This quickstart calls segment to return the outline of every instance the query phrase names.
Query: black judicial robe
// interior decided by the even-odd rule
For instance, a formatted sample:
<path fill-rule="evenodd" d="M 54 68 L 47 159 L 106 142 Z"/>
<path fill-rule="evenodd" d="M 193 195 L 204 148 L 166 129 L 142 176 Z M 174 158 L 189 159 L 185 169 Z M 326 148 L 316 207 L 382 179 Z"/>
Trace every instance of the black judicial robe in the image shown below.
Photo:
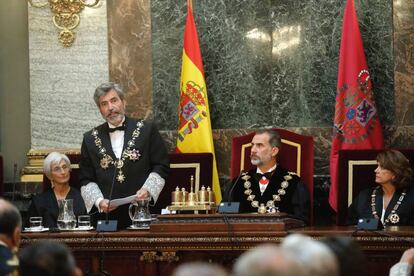
<path fill-rule="evenodd" d="M 292 215 L 296 218 L 300 219 L 308 223 L 310 214 L 310 208 L 309 193 L 306 187 L 297 175 L 291 175 L 292 179 L 288 181 L 289 185 L 285 190 L 286 194 L 281 196 L 281 202 L 275 201 L 275 207 L 278 207 L 279 211 L 287 213 Z M 256 167 L 248 172 L 250 178 L 252 194 L 256 195 L 253 200 L 259 201 L 259 207 L 262 202 L 266 206 L 266 202 L 273 199 L 273 195 L 278 194 L 278 191 L 281 187 L 281 183 L 285 180 L 284 176 L 288 175 L 288 171 L 278 165 L 276 168 L 264 193 L 261 196 L 259 180 L 256 174 Z M 247 200 L 247 196 L 245 193 L 244 180 L 240 176 L 234 186 L 232 201 L 240 202 L 240 213 L 253 213 L 258 211 L 258 209 L 253 207 L 250 201 Z"/>
<path fill-rule="evenodd" d="M 358 219 L 363 218 L 374 218 L 372 212 L 371 203 L 371 199 L 372 191 L 377 187 L 372 187 L 361 191 L 358 195 L 353 201 L 351 205 L 348 210 L 348 224 L 352 225 L 356 225 L 358 223 Z M 404 198 L 396 212 L 400 219 L 397 224 L 393 224 L 390 222 L 386 225 L 414 226 L 414 188 L 409 188 Z M 375 205 L 377 214 L 380 219 L 382 215 L 383 201 L 383 191 L 380 187 L 376 192 L 376 198 Z M 394 194 L 392 198 L 385 211 L 385 215 L 384 219 L 387 218 L 398 201 L 399 197 L 401 196 L 402 190 L 397 190 Z"/>
<path fill-rule="evenodd" d="M 112 196 L 112 199 L 120 198 L 133 195 L 142 187 L 151 172 L 157 172 L 163 179 L 167 178 L 169 171 L 169 162 L 168 153 L 163 140 L 155 124 L 149 121 L 143 121 L 143 125 L 140 130 L 139 136 L 135 140 L 135 145 L 130 149 L 139 151 L 140 155 L 139 160 L 133 161 L 125 159 L 122 171 L 125 176 L 124 182 L 120 183 L 115 179 Z M 91 130 L 84 134 L 81 150 L 80 173 L 80 179 L 81 185 L 86 185 L 90 182 L 96 182 L 105 198 L 109 199 L 112 182 L 114 177 L 114 173 L 118 173 L 118 168 L 115 172 L 114 164 L 105 169 L 101 167 L 102 154 L 99 153 L 99 149 L 95 143 L 95 139 Z M 102 146 L 113 160 L 117 160 L 112 148 L 109 132 L 109 125 L 105 122 L 96 128 L 98 135 L 102 142 Z M 129 205 L 123 205 L 109 213 L 109 218 L 118 220 L 118 228 L 124 228 L 132 224 L 128 211 Z M 137 120 L 131 118 L 125 117 L 126 127 L 124 135 L 124 142 L 123 151 L 128 147 L 127 143 L 132 139 L 132 135 L 137 126 Z M 105 219 L 105 214 L 98 214 L 92 219 Z M 96 207 L 93 208 L 93 214 L 97 211 Z"/>
<path fill-rule="evenodd" d="M 17 274 L 18 268 L 18 259 L 16 255 L 7 247 L 2 244 L 0 244 L 0 275 L 19 275 Z"/>
<path fill-rule="evenodd" d="M 34 196 L 32 200 L 31 204 L 28 210 L 28 220 L 26 223 L 27 227 L 29 227 L 29 217 L 40 216 L 43 218 L 43 227 L 52 228 L 56 228 L 59 211 L 57 200 L 53 190 L 50 188 L 42 193 Z M 79 191 L 75 188 L 71 187 L 65 199 L 73 199 L 73 210 L 76 217 L 80 215 L 86 214 L 86 208 L 82 197 Z"/>

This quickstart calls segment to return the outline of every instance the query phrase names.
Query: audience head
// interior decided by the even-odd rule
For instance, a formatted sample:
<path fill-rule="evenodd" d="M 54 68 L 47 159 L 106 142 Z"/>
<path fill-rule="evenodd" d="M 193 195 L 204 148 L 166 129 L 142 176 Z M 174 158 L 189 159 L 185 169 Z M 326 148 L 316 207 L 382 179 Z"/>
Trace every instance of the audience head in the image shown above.
<path fill-rule="evenodd" d="M 115 126 L 119 126 L 124 118 L 125 114 L 126 102 L 124 97 L 124 93 L 121 85 L 115 83 L 109 82 L 100 85 L 95 91 L 94 100 L 98 107 L 103 118 L 109 123 Z"/>
<path fill-rule="evenodd" d="M 296 260 L 300 262 L 312 276 L 330 276 L 339 275 L 339 266 L 336 258 L 333 252 L 325 245 L 320 242 L 313 240 L 309 237 L 303 235 L 297 234 L 292 234 L 285 238 L 282 243 L 281 246 L 285 251 L 289 252 L 295 256 Z"/>
<path fill-rule="evenodd" d="M 83 274 L 80 269 L 76 267 L 74 257 L 66 246 L 60 243 L 49 241 L 43 241 L 34 243 L 22 249 L 20 255 L 20 276 L 38 275 L 47 276 L 78 276 Z"/>
<path fill-rule="evenodd" d="M 64 154 L 57 152 L 52 152 L 48 154 L 48 155 L 45 159 L 43 165 L 43 171 L 48 178 L 52 181 L 52 185 L 55 180 L 59 182 L 64 181 L 68 182 L 70 177 L 70 167 L 71 163 L 68 157 Z"/>
<path fill-rule="evenodd" d="M 11 203 L 1 198 L 0 199 L 0 240 L 4 242 L 10 249 L 14 248 L 18 248 L 20 241 L 20 232 L 22 221 L 19 210 Z"/>
<path fill-rule="evenodd" d="M 367 261 L 360 248 L 358 244 L 350 237 L 333 236 L 331 237 L 326 237 L 320 241 L 327 246 L 335 255 L 339 265 L 339 275 L 343 276 L 348 275 L 357 276 L 366 274 L 365 268 L 367 265 Z"/>
<path fill-rule="evenodd" d="M 264 129 L 256 132 L 252 140 L 251 156 L 251 161 L 252 165 L 260 167 L 263 166 L 269 166 L 267 165 L 273 166 L 276 162 L 276 157 L 281 147 L 281 139 L 280 135 L 276 131 L 269 129 Z"/>
<path fill-rule="evenodd" d="M 281 249 L 275 245 L 265 244 L 252 249 L 242 254 L 235 264 L 233 271 L 235 276 L 306 276 L 310 275 L 302 264 L 296 260 L 294 255 Z"/>
<path fill-rule="evenodd" d="M 396 150 L 385 150 L 377 155 L 378 168 L 374 171 L 377 173 L 381 170 L 388 170 L 391 174 L 391 182 L 397 189 L 401 189 L 406 188 L 412 185 L 413 172 L 408 159 L 400 152 Z M 380 182 L 377 183 L 381 184 Z M 375 178 L 378 179 L 378 177 Z"/>
<path fill-rule="evenodd" d="M 174 272 L 173 276 L 195 276 L 193 275 L 200 276 L 226 276 L 229 274 L 220 266 L 215 264 L 202 262 L 193 262 L 191 263 L 184 263 L 177 267 Z"/>

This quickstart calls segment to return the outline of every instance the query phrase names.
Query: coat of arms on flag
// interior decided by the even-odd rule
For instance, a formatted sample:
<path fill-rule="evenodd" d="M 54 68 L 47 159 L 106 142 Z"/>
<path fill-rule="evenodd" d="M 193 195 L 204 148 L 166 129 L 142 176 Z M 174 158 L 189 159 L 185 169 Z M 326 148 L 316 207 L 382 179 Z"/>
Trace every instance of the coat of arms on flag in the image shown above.
<path fill-rule="evenodd" d="M 179 129 L 178 138 L 183 142 L 185 135 L 192 133 L 192 130 L 198 128 L 199 124 L 203 119 L 203 118 L 207 118 L 206 105 L 204 90 L 204 88 L 197 84 L 193 81 L 189 81 L 186 83 L 181 83 L 181 96 L 180 100 L 179 121 Z"/>

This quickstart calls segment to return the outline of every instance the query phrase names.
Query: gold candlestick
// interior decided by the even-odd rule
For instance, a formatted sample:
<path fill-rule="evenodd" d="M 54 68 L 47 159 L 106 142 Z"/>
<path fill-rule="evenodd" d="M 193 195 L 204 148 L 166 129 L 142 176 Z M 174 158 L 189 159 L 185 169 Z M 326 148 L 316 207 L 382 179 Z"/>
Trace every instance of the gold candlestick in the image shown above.
<path fill-rule="evenodd" d="M 194 193 L 194 187 L 193 189 L 194 183 L 194 177 L 195 176 L 191 175 L 190 184 L 191 189 L 189 194 L 188 195 L 188 206 L 195 206 L 197 203 L 197 195 L 198 194 Z"/>

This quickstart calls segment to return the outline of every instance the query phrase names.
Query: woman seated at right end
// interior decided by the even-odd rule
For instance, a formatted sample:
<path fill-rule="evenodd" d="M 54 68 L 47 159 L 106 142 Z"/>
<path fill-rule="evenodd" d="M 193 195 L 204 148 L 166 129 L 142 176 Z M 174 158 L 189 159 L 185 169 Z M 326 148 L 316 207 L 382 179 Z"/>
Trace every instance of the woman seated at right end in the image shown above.
<path fill-rule="evenodd" d="M 378 166 L 375 170 L 375 182 L 379 185 L 361 191 L 353 201 L 348 211 L 348 223 L 355 225 L 360 218 L 375 218 L 380 220 L 384 226 L 403 225 L 414 225 L 414 201 L 413 174 L 409 161 L 402 153 L 396 150 L 385 150 L 377 155 L 377 160 Z"/>

